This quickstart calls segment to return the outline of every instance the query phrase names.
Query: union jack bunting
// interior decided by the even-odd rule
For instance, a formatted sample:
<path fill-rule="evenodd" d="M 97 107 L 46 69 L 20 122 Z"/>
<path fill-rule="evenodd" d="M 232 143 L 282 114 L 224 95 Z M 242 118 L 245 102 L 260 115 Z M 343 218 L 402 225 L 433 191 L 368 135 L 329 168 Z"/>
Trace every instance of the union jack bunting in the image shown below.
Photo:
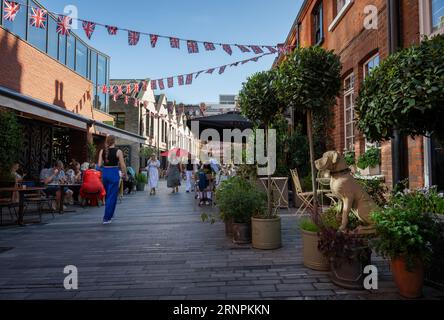
<path fill-rule="evenodd" d="M 128 31 L 128 42 L 130 46 L 134 46 L 137 45 L 140 39 L 140 33 L 138 32 L 132 31 Z"/>
<path fill-rule="evenodd" d="M 131 84 L 127 84 L 126 87 L 126 94 L 131 94 L 132 89 L 131 88 Z"/>
<path fill-rule="evenodd" d="M 241 61 L 242 66 L 243 65 L 249 62 L 251 60 L 249 59 L 247 60 Z"/>
<path fill-rule="evenodd" d="M 164 84 L 163 79 L 159 79 L 158 82 L 159 88 L 160 90 L 164 90 L 165 88 Z"/>
<path fill-rule="evenodd" d="M 207 51 L 214 51 L 216 49 L 214 43 L 206 42 L 204 42 L 204 46 Z"/>
<path fill-rule="evenodd" d="M 116 35 L 118 30 L 118 27 L 113 26 L 109 26 L 107 25 L 106 27 L 109 34 L 110 35 Z"/>
<path fill-rule="evenodd" d="M 107 85 L 103 85 L 102 88 L 102 93 L 104 94 L 108 93 L 108 89 Z"/>
<path fill-rule="evenodd" d="M 122 85 L 118 85 L 117 88 L 117 94 L 119 95 L 123 95 L 123 90 Z"/>
<path fill-rule="evenodd" d="M 187 43 L 188 53 L 197 53 L 199 52 L 198 43 L 196 41 L 188 40 Z"/>
<path fill-rule="evenodd" d="M 198 72 L 197 73 L 195 78 L 197 79 L 204 71 L 200 71 Z"/>
<path fill-rule="evenodd" d="M 180 40 L 177 38 L 170 37 L 170 44 L 171 48 L 175 48 L 180 49 Z"/>
<path fill-rule="evenodd" d="M 215 70 L 215 68 L 210 68 L 212 69 L 208 69 L 206 72 L 206 73 L 210 74 L 214 74 L 213 73 Z"/>
<path fill-rule="evenodd" d="M 242 52 L 244 53 L 251 52 L 246 46 L 240 45 L 236 45 L 241 51 Z"/>
<path fill-rule="evenodd" d="M 147 87 L 148 85 L 146 80 L 143 80 L 142 83 L 142 89 L 143 91 L 147 91 Z"/>
<path fill-rule="evenodd" d="M 251 61 L 256 62 L 259 60 L 259 57 L 255 57 L 255 58 L 250 59 Z"/>
<path fill-rule="evenodd" d="M 154 48 L 155 48 L 156 45 L 158 40 L 158 35 L 156 35 L 150 34 L 150 39 L 151 47 Z"/>
<path fill-rule="evenodd" d="M 288 54 L 290 51 L 290 47 L 284 44 L 278 44 L 278 49 L 279 53 Z"/>
<path fill-rule="evenodd" d="M 72 20 L 70 17 L 66 16 L 59 16 L 58 18 L 57 29 L 57 33 L 63 35 L 63 36 L 70 35 L 71 29 Z"/>
<path fill-rule="evenodd" d="M 186 77 L 186 85 L 191 85 L 193 81 L 193 74 L 188 74 Z"/>
<path fill-rule="evenodd" d="M 93 33 L 94 33 L 96 25 L 95 23 L 87 21 L 83 21 L 82 25 L 86 35 L 89 40 L 91 39 Z"/>
<path fill-rule="evenodd" d="M 174 81 L 173 77 L 169 77 L 167 80 L 168 88 L 172 88 L 174 85 Z"/>
<path fill-rule="evenodd" d="M 222 46 L 223 50 L 231 56 L 233 52 L 231 46 L 227 44 L 223 44 Z"/>
<path fill-rule="evenodd" d="M 134 93 L 138 93 L 140 90 L 139 83 L 135 83 L 134 86 Z"/>
<path fill-rule="evenodd" d="M 124 104 L 128 105 L 129 103 L 129 98 L 126 94 L 124 97 Z"/>
<path fill-rule="evenodd" d="M 273 54 L 278 52 L 278 51 L 275 47 L 271 46 L 266 46 L 266 47 L 269 51 L 269 52 Z"/>
<path fill-rule="evenodd" d="M 20 9 L 21 5 L 15 2 L 5 0 L 4 5 L 4 19 L 12 22 L 14 21 Z"/>
<path fill-rule="evenodd" d="M 178 76 L 178 82 L 179 86 L 183 86 L 184 84 L 184 77 L 185 76 L 182 75 Z"/>
<path fill-rule="evenodd" d="M 151 89 L 153 90 L 157 90 L 157 81 L 155 80 L 151 80 Z"/>
<path fill-rule="evenodd" d="M 112 95 L 114 94 L 114 86 L 110 85 L 109 88 L 109 94 Z"/>
<path fill-rule="evenodd" d="M 30 22 L 31 26 L 43 29 L 46 27 L 47 15 L 46 11 L 40 8 L 35 8 L 31 7 Z"/>
<path fill-rule="evenodd" d="M 224 73 L 227 66 L 226 65 L 219 68 L 219 74 L 223 74 Z"/>
<path fill-rule="evenodd" d="M 249 47 L 253 50 L 253 52 L 256 54 L 260 54 L 265 52 L 260 48 L 262 47 L 255 45 L 253 45 Z"/>

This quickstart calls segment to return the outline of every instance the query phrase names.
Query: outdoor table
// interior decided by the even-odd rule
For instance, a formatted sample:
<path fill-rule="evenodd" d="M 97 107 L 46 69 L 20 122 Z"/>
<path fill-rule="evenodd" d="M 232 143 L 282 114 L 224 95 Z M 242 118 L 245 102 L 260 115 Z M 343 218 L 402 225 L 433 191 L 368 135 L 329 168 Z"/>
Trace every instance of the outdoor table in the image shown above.
<path fill-rule="evenodd" d="M 285 193 L 287 192 L 288 194 L 288 178 L 271 177 L 271 188 L 275 191 L 274 195 L 277 196 L 276 207 L 281 208 L 289 209 L 289 204 L 288 199 Z M 268 191 L 268 178 L 261 178 L 258 180 L 260 180 L 265 190 Z"/>
<path fill-rule="evenodd" d="M 24 226 L 23 220 L 24 214 L 24 204 L 25 194 L 32 192 L 41 191 L 43 191 L 47 188 L 43 187 L 25 187 L 27 188 L 19 187 L 14 187 L 12 188 L 0 188 L 0 192 L 18 192 L 19 194 L 19 215 L 17 223 L 21 226 Z"/>

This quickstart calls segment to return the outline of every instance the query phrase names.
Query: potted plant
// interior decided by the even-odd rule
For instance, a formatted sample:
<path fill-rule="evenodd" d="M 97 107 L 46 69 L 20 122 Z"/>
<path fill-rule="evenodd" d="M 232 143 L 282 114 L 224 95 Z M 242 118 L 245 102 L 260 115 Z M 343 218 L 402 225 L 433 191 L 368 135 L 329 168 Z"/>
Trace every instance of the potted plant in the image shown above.
<path fill-rule="evenodd" d="M 365 176 L 372 176 L 379 175 L 380 173 L 380 166 L 381 156 L 379 148 L 373 147 L 371 147 L 364 153 L 359 157 L 357 162 L 357 166 L 360 170 L 360 173 Z"/>
<path fill-rule="evenodd" d="M 216 201 L 217 205 L 223 213 L 223 218 L 225 222 L 232 221 L 233 241 L 236 244 L 247 244 L 251 243 L 251 219 L 253 215 L 262 215 L 266 207 L 266 195 L 262 192 L 251 182 L 238 177 L 234 177 L 223 182 L 216 192 Z"/>
<path fill-rule="evenodd" d="M 364 274 L 363 272 L 365 267 L 371 264 L 371 250 L 368 244 L 368 236 L 364 236 L 349 232 L 343 232 L 339 231 L 340 219 L 338 215 L 340 211 L 340 207 L 333 207 L 330 215 L 327 220 L 320 224 L 320 232 L 319 249 L 328 260 L 330 267 L 330 278 L 332 282 L 341 287 L 359 290 L 363 290 Z M 359 221 L 353 213 L 350 213 L 348 230 L 355 230 L 359 225 Z"/>
<path fill-rule="evenodd" d="M 148 180 L 146 175 L 142 173 L 136 174 L 136 177 L 135 177 L 137 185 L 136 184 L 137 191 L 141 191 L 141 192 L 145 191 L 145 187 L 147 184 Z"/>
<path fill-rule="evenodd" d="M 416 298 L 421 297 L 424 280 L 425 269 L 432 259 L 434 250 L 433 244 L 436 244 L 442 230 L 440 225 L 434 216 L 435 204 L 433 200 L 427 192 L 415 191 L 413 192 L 407 191 L 404 193 L 399 193 L 392 198 L 389 203 L 384 209 L 374 212 L 372 217 L 374 221 L 378 236 L 372 243 L 374 249 L 385 257 L 391 259 L 391 267 L 394 279 L 401 295 L 407 298 Z"/>
<path fill-rule="evenodd" d="M 22 136 L 21 129 L 16 116 L 13 112 L 0 110 L 0 150 L 0 187 L 10 187 L 15 181 L 15 177 L 11 173 L 11 167 L 19 158 L 20 147 L 22 144 Z"/>

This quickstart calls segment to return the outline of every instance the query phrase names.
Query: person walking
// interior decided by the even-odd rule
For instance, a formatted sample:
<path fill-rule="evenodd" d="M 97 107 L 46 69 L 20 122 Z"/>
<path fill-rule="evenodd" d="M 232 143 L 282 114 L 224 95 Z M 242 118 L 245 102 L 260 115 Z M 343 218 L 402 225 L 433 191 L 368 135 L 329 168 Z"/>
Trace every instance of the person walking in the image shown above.
<path fill-rule="evenodd" d="M 179 160 L 176 153 L 171 153 L 170 158 L 170 159 L 167 171 L 167 187 L 173 189 L 172 193 L 178 193 L 180 184 L 182 169 L 182 165 Z"/>
<path fill-rule="evenodd" d="M 156 159 L 158 158 L 153 154 L 147 165 L 147 171 L 149 175 L 150 195 L 150 196 L 155 195 L 156 195 L 156 190 L 158 186 L 159 178 L 159 169 L 161 165 L 160 161 Z"/>
<path fill-rule="evenodd" d="M 196 171 L 196 166 L 192 158 L 192 156 L 190 153 L 188 156 L 188 160 L 186 166 L 186 192 L 189 193 L 191 192 L 193 187 L 192 182 L 193 176 Z"/>
<path fill-rule="evenodd" d="M 98 165 L 101 169 L 102 173 L 103 183 L 106 191 L 105 212 L 103 220 L 103 224 L 110 224 L 113 218 L 118 198 L 120 180 L 119 167 L 123 174 L 123 178 L 127 180 L 127 170 L 124 159 L 123 152 L 115 147 L 116 139 L 113 135 L 107 137 L 105 144 L 105 148 L 101 150 L 99 154 Z"/>

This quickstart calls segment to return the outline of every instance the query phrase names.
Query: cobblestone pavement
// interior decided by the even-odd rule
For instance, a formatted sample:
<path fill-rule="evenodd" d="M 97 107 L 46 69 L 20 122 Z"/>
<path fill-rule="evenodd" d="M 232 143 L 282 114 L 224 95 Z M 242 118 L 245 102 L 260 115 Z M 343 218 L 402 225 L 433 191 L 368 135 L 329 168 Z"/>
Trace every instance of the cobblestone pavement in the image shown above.
<path fill-rule="evenodd" d="M 283 211 L 283 248 L 275 251 L 261 251 L 233 245 L 224 235 L 224 226 L 221 222 L 213 225 L 200 222 L 201 211 L 192 194 L 181 193 L 176 195 L 171 195 L 162 182 L 162 188 L 157 197 L 149 197 L 146 192 L 128 196 L 118 206 L 116 220 L 110 225 L 105 226 L 101 224 L 103 208 L 82 209 L 77 207 L 77 212 L 58 216 L 53 220 L 51 216 L 45 217 L 44 224 L 24 227 L 0 227 L 0 248 L 13 247 L 12 251 L 0 251 L 0 299 L 104 299 L 193 300 L 294 299 L 400 299 L 385 262 L 380 259 L 377 263 L 381 270 L 380 289 L 376 292 L 346 290 L 333 285 L 329 280 L 328 273 L 309 270 L 302 265 L 302 247 L 297 217 L 289 211 Z M 63 270 L 66 265 L 74 265 L 78 268 L 79 289 L 75 291 L 66 291 L 63 286 L 64 276 Z M 426 287 L 425 297 L 431 299 L 443 299 L 444 293 Z"/>

